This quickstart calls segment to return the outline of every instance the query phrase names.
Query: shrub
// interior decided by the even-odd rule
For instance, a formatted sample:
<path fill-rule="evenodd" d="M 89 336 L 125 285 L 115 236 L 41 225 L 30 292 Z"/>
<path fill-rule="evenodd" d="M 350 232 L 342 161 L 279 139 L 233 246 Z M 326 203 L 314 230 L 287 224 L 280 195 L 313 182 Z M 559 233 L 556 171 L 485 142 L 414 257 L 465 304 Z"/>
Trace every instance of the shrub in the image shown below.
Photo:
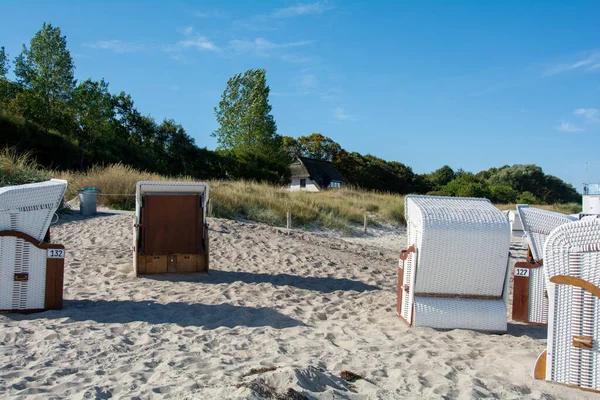
<path fill-rule="evenodd" d="M 494 186 L 490 186 L 490 200 L 495 203 L 507 204 L 515 203 L 518 194 L 515 190 L 508 186 L 498 186 L 492 185 Z"/>
<path fill-rule="evenodd" d="M 517 197 L 516 202 L 522 204 L 540 204 L 541 200 L 538 198 L 532 193 L 528 191 L 527 191 L 520 193 Z"/>

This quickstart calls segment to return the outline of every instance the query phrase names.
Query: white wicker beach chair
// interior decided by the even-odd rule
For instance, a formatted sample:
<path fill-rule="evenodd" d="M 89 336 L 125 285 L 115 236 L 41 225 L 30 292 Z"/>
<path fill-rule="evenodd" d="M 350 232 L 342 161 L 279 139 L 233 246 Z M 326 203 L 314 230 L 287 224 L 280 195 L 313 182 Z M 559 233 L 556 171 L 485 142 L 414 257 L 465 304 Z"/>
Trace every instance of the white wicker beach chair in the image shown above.
<path fill-rule="evenodd" d="M 510 226 L 507 217 L 486 199 L 407 195 L 405 201 L 405 215 L 407 223 L 408 249 L 403 251 L 400 257 L 398 277 L 398 315 L 411 326 L 424 326 L 446 329 L 461 328 L 505 333 L 507 326 L 506 304 L 509 278 L 508 269 L 510 238 Z"/>
<path fill-rule="evenodd" d="M 208 227 L 206 220 L 209 197 L 209 187 L 207 183 L 197 182 L 143 181 L 137 183 L 136 190 L 136 214 L 134 226 L 134 268 L 137 275 L 144 274 L 175 272 L 208 272 L 209 254 Z"/>
<path fill-rule="evenodd" d="M 527 205 L 517 205 L 517 210 L 521 219 L 531 255 L 527 262 L 515 262 L 515 271 L 513 287 L 513 320 L 538 324 L 546 324 L 548 319 L 548 299 L 546 293 L 546 281 L 542 266 L 543 262 L 542 252 L 545 241 L 552 230 L 557 227 L 577 220 L 577 218 L 567 215 L 531 207 Z"/>
<path fill-rule="evenodd" d="M 549 308 L 547 349 L 538 358 L 534 373 L 535 379 L 544 379 L 596 391 L 600 391 L 600 219 L 591 219 L 562 225 L 553 230 L 547 239 L 543 250 L 544 268 L 548 280 Z"/>
<path fill-rule="evenodd" d="M 52 180 L 46 182 L 0 188 L 0 311 L 32 311 L 48 309 L 60 309 L 62 305 L 62 293 L 65 251 L 62 245 L 42 242 L 47 232 L 53 216 L 61 202 L 67 185 L 66 181 Z"/>
<path fill-rule="evenodd" d="M 0 230 L 15 230 L 26 234 L 40 241 L 44 239 L 50 225 L 51 221 L 63 198 L 67 186 L 67 182 L 63 180 L 53 179 L 49 181 L 37 183 L 13 186 L 8 186 L 0 188 Z"/>

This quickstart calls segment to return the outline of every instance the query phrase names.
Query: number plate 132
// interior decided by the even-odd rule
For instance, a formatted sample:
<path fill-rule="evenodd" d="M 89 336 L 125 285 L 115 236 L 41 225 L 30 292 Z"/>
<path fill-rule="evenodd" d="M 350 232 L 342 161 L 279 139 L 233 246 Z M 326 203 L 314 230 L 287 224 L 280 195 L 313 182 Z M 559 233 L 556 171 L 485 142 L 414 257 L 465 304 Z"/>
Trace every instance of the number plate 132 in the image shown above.
<path fill-rule="evenodd" d="M 47 252 L 47 257 L 50 258 L 59 258 L 61 259 L 65 257 L 65 250 L 63 249 L 48 249 Z"/>

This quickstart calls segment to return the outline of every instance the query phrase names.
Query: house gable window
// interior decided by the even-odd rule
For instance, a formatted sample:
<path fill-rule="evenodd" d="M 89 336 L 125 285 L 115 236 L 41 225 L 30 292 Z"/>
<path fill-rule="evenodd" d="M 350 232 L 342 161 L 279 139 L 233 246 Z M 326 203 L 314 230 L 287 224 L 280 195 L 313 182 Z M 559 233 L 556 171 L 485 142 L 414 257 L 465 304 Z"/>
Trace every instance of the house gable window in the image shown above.
<path fill-rule="evenodd" d="M 300 186 L 301 188 L 305 188 L 306 186 L 306 179 L 300 179 Z"/>

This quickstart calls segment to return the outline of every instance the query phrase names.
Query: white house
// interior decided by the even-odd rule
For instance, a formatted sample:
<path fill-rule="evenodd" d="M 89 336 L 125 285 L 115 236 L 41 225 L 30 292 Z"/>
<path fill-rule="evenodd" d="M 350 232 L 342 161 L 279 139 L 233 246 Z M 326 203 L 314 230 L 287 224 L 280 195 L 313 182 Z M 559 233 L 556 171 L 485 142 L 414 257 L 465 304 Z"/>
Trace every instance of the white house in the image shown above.
<path fill-rule="evenodd" d="M 300 190 L 304 191 L 317 192 L 329 188 L 339 188 L 347 183 L 345 177 L 333 166 L 331 162 L 322 160 L 304 157 L 297 157 L 290 165 L 292 183 L 289 190 L 294 191 Z"/>

